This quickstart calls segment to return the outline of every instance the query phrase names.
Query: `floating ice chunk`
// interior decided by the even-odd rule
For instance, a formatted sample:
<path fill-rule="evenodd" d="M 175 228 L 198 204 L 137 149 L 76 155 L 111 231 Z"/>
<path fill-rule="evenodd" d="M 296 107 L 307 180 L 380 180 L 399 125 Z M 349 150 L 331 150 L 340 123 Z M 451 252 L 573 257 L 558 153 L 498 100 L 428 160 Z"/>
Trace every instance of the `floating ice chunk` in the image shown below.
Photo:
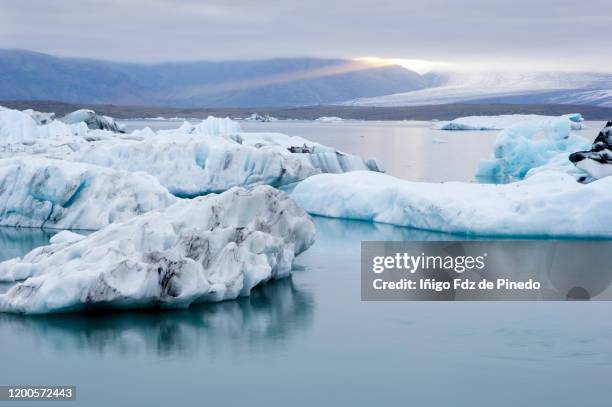
<path fill-rule="evenodd" d="M 164 208 L 177 200 L 153 177 L 144 173 L 131 173 L 78 163 L 32 156 L 0 159 L 0 226 L 41 227 L 56 229 L 85 229 L 96 230 L 116 221 L 121 221 L 151 210 Z"/>
<path fill-rule="evenodd" d="M 323 174 L 311 177 L 297 185 L 292 194 L 296 202 L 309 213 L 323 216 L 379 222 L 422 229 L 463 234 L 501 236 L 561 236 L 584 237 L 612 237 L 612 218 L 609 213 L 612 202 L 612 176 L 586 185 L 578 183 L 574 178 L 564 173 L 544 172 L 534 175 L 523 181 L 500 185 L 450 182 L 446 183 L 428 183 L 404 181 L 387 175 L 373 172 L 350 172 L 343 174 Z"/>
<path fill-rule="evenodd" d="M 34 143 L 38 137 L 38 127 L 34 119 L 33 119 L 27 114 L 16 110 L 8 109 L 0 110 L 0 143 L 4 144 L 17 143 Z"/>
<path fill-rule="evenodd" d="M 330 117 L 324 116 L 316 119 L 315 121 L 320 122 L 327 122 L 325 123 L 334 122 L 341 122 L 345 120 L 339 117 L 332 116 Z"/>
<path fill-rule="evenodd" d="M 275 151 L 289 158 L 296 158 L 311 166 L 320 170 L 325 173 L 340 173 L 350 171 L 367 170 L 384 172 L 383 166 L 374 159 L 364 159 L 358 156 L 347 154 L 330 147 L 296 136 L 290 136 L 280 133 L 240 133 L 239 136 L 243 144 L 253 146 L 262 149 Z"/>
<path fill-rule="evenodd" d="M 37 249 L 24 257 L 0 264 L 4 274 L 23 268 L 32 276 L 0 296 L 0 312 L 43 313 L 80 310 L 91 307 L 133 308 L 140 307 L 185 307 L 194 302 L 232 300 L 241 295 L 248 295 L 253 287 L 268 280 L 289 275 L 295 256 L 310 247 L 314 240 L 314 226 L 308 215 L 284 193 L 266 185 L 249 190 L 235 188 L 221 194 L 180 201 L 162 211 L 153 211 L 124 222 L 115 223 L 80 240 L 55 244 Z"/>
<path fill-rule="evenodd" d="M 529 121 L 519 122 L 500 132 L 497 137 L 494 146 L 494 153 L 492 158 L 480 162 L 477 173 L 477 177 L 489 177 L 499 179 L 522 179 L 534 168 L 543 166 L 554 161 L 558 163 L 564 163 L 565 171 L 572 171 L 567 157 L 569 153 L 583 149 L 588 145 L 588 141 L 584 138 L 570 132 L 570 120 L 566 118 L 557 118 L 552 120 L 535 122 Z"/>
<path fill-rule="evenodd" d="M 73 125 L 69 125 L 55 120 L 43 125 L 37 125 L 36 121 L 28 114 L 20 111 L 9 109 L 4 109 L 0 111 L 0 155 L 5 156 L 11 156 L 23 153 L 30 154 L 34 154 L 47 151 L 54 148 L 64 149 L 68 151 L 73 151 L 72 145 L 86 142 L 85 137 L 88 131 L 87 126 L 83 123 Z"/>
<path fill-rule="evenodd" d="M 254 113 L 245 119 L 247 121 L 251 121 L 268 122 L 277 121 L 278 119 L 267 114 L 264 114 Z"/>
<path fill-rule="evenodd" d="M 449 143 L 445 140 L 437 138 L 434 138 L 431 140 L 432 144 L 444 144 Z"/>
<path fill-rule="evenodd" d="M 91 129 L 108 130 L 114 132 L 124 132 L 123 126 L 116 122 L 113 118 L 108 116 L 98 115 L 92 110 L 88 109 L 81 109 L 68 114 L 61 119 L 64 123 L 73 124 L 84 122 Z"/>
<path fill-rule="evenodd" d="M 210 115 L 208 118 L 196 124 L 193 124 L 185 120 L 178 130 L 161 130 L 158 134 L 172 134 L 177 132 L 183 134 L 192 134 L 202 136 L 230 136 L 241 132 L 242 130 L 239 123 L 227 117 L 225 118 L 218 118 Z"/>
<path fill-rule="evenodd" d="M 534 125 L 541 123 L 546 123 L 559 117 L 555 116 L 547 116 L 531 114 L 528 115 L 514 114 L 512 115 L 484 116 L 471 116 L 458 118 L 450 121 L 440 121 L 435 124 L 434 128 L 440 130 L 501 130 L 506 129 L 517 123 L 527 121 Z M 571 130 L 581 130 L 584 119 L 580 113 L 574 113 L 561 116 L 567 118 L 570 122 Z"/>
<path fill-rule="evenodd" d="M 208 193 L 224 191 L 234 186 L 249 186 L 261 184 L 279 186 L 299 181 L 319 172 L 319 171 L 297 159 L 284 156 L 276 152 L 263 150 L 248 146 L 242 145 L 224 137 L 198 137 L 193 135 L 169 134 L 146 137 L 143 141 L 125 140 L 109 140 L 92 143 L 70 155 L 68 159 L 126 171 L 143 171 L 154 176 L 173 194 L 183 197 L 190 197 Z"/>
<path fill-rule="evenodd" d="M 609 121 L 599 133 L 590 149 L 591 150 L 575 152 L 569 156 L 569 160 L 578 168 L 582 170 L 588 175 L 588 179 L 600 179 L 612 175 L 612 121 Z"/>
<path fill-rule="evenodd" d="M 143 171 L 158 178 L 159 182 L 177 196 L 188 197 L 226 190 L 234 186 L 249 186 L 263 184 L 282 186 L 296 182 L 321 172 L 339 172 L 368 169 L 382 172 L 382 166 L 374 160 L 365 160 L 301 138 L 293 138 L 280 134 L 259 134 L 241 133 L 239 124 L 227 118 L 221 119 L 211 117 L 197 124 L 185 122 L 179 129 L 154 131 L 147 128 L 127 134 L 114 133 L 108 130 L 89 129 L 83 120 L 71 125 L 55 120 L 47 125 L 37 126 L 33 119 L 23 112 L 4 110 L 0 112 L 0 140 L 0 157 L 11 157 L 17 155 L 39 155 L 133 172 Z M 89 117 L 88 111 L 76 111 L 74 120 Z"/>

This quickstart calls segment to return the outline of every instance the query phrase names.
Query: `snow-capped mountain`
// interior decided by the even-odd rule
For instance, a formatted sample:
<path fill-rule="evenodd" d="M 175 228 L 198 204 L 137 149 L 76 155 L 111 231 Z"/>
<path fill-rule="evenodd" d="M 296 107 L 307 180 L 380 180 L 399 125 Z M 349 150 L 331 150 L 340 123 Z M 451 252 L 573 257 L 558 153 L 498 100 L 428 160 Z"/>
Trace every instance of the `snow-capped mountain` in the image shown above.
<path fill-rule="evenodd" d="M 520 72 L 433 72 L 424 75 L 430 87 L 418 90 L 393 94 L 377 97 L 356 99 L 343 103 L 347 105 L 370 106 L 395 106 L 428 105 L 462 102 L 535 103 L 572 104 L 583 104 L 605 106 L 612 106 L 612 74 L 602 73 L 594 73 Z"/>

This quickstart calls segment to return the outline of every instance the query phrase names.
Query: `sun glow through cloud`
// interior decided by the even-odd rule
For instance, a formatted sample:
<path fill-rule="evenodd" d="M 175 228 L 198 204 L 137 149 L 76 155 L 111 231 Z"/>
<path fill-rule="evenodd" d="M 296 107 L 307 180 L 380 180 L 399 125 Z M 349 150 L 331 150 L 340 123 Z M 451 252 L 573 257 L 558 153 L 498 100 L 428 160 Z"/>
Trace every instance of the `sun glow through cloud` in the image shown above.
<path fill-rule="evenodd" d="M 375 66 L 383 66 L 398 65 L 410 70 L 412 70 L 422 74 L 436 69 L 445 68 L 449 68 L 452 64 L 447 62 L 433 61 L 417 59 L 389 58 L 384 58 L 372 56 L 362 57 L 356 58 L 357 61 L 369 63 Z"/>

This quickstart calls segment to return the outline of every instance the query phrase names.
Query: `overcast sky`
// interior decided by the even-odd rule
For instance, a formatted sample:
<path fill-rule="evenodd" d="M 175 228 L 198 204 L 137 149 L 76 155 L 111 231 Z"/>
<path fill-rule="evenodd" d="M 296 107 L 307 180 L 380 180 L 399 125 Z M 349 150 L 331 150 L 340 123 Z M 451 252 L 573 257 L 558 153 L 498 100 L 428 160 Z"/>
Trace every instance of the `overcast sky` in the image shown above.
<path fill-rule="evenodd" d="M 245 59 L 292 56 L 343 57 L 378 56 L 388 58 L 419 59 L 455 63 L 472 68 L 504 67 L 534 69 L 612 71 L 612 0 L 369 0 L 211 0 L 207 1 L 185 0 L 0 0 L 0 48 L 21 48 L 61 55 L 141 62 L 204 59 Z"/>

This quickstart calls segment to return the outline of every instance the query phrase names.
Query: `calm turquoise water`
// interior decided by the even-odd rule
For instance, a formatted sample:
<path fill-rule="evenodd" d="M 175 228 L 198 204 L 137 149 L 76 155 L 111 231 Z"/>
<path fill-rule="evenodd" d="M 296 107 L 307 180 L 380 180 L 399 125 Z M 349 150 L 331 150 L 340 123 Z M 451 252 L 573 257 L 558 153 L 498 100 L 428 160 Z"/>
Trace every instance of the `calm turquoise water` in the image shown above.
<path fill-rule="evenodd" d="M 612 401 L 608 387 L 612 371 L 612 303 L 467 303 L 364 303 L 360 302 L 359 253 L 360 240 L 398 240 L 457 239 L 455 236 L 360 222 L 315 218 L 318 233 L 315 245 L 299 257 L 293 277 L 265 285 L 246 298 L 233 302 L 195 307 L 184 311 L 27 317 L 0 314 L 0 384 L 75 384 L 79 402 L 66 405 L 100 406 L 121 405 L 323 406 L 334 405 L 367 406 L 604 406 Z M 0 230 L 0 253 L 4 259 L 21 254 L 48 241 L 50 233 L 37 230 Z M 338 129 L 335 138 L 348 141 L 351 137 Z M 465 157 L 463 150 L 453 150 L 458 160 Z"/>

